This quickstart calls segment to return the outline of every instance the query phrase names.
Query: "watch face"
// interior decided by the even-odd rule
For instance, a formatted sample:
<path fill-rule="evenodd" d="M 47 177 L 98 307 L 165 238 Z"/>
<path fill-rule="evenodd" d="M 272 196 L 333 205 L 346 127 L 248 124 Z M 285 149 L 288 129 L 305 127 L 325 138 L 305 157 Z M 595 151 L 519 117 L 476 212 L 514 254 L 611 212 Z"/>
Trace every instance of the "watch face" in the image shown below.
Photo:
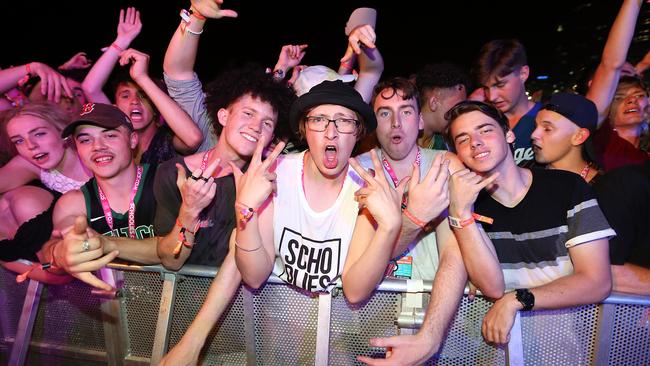
<path fill-rule="evenodd" d="M 460 220 L 454 217 L 450 216 L 448 216 L 449 221 L 450 225 L 451 226 L 457 228 L 462 228 Z"/>

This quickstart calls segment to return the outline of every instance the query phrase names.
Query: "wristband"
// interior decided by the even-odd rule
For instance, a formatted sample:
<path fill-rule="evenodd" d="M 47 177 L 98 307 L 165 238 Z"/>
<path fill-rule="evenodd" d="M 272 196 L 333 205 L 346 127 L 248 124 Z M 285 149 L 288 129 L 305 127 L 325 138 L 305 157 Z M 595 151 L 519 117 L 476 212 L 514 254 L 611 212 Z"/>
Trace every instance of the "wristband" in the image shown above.
<path fill-rule="evenodd" d="M 237 201 L 235 203 L 235 208 L 237 213 L 241 215 L 240 223 L 243 224 L 247 223 L 252 217 L 256 210 L 252 208 Z"/>
<path fill-rule="evenodd" d="M 123 52 L 125 50 L 123 49 L 118 45 L 115 42 L 111 44 L 111 47 L 115 49 L 119 52 Z"/>
<path fill-rule="evenodd" d="M 403 213 L 406 217 L 416 225 L 421 228 L 424 229 L 427 225 L 427 223 L 421 220 L 416 217 L 406 208 L 404 208 Z"/>
<path fill-rule="evenodd" d="M 193 248 L 194 244 L 188 241 L 185 233 L 188 232 L 194 236 L 199 226 L 199 222 L 195 226 L 194 231 L 190 230 L 184 226 L 177 217 L 176 225 L 180 227 L 177 244 L 173 251 L 173 256 L 178 256 L 183 246 L 184 246 L 190 249 Z"/>
<path fill-rule="evenodd" d="M 448 219 L 450 226 L 456 228 L 461 229 L 468 226 L 473 223 L 475 222 L 475 218 L 473 216 L 467 219 L 463 220 L 460 219 L 452 216 L 448 216 Z"/>
<path fill-rule="evenodd" d="M 193 16 L 200 20 L 206 20 L 206 17 L 202 15 L 202 14 L 192 7 L 190 7 L 188 13 Z"/>

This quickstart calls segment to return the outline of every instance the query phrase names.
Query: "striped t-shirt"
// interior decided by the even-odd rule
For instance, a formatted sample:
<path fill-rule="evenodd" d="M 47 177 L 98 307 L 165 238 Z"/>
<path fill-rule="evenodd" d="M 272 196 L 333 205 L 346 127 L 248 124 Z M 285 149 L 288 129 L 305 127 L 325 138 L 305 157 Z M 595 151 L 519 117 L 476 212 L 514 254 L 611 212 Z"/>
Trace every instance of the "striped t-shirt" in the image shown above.
<path fill-rule="evenodd" d="M 483 228 L 494 245 L 504 274 L 506 291 L 518 288 L 533 288 L 553 281 L 559 278 L 573 273 L 573 267 L 568 251 L 569 247 L 608 237 L 615 235 L 600 209 L 590 186 L 576 174 L 559 170 L 532 169 L 532 183 L 525 197 L 513 208 L 506 207 L 495 200 L 485 191 L 481 192 L 475 204 L 476 213 L 494 218 L 493 225 L 483 224 Z"/>

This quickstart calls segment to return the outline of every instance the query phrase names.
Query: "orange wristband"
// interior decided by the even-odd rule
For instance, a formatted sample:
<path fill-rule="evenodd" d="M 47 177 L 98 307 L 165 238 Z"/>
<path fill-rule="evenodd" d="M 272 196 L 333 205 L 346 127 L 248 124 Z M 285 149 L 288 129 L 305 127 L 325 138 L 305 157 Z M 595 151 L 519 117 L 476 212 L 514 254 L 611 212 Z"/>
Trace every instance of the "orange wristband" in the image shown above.
<path fill-rule="evenodd" d="M 427 223 L 421 220 L 416 217 L 406 208 L 404 208 L 403 213 L 406 217 L 416 225 L 423 229 L 427 226 Z"/>

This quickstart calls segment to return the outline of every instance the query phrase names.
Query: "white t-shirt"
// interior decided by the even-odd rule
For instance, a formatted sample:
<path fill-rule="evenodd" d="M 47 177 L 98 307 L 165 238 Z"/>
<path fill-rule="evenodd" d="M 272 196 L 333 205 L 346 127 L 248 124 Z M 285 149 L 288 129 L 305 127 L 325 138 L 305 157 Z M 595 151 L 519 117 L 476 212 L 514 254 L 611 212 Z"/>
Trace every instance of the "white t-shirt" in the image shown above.
<path fill-rule="evenodd" d="M 274 208 L 274 241 L 276 257 L 273 273 L 292 285 L 313 292 L 331 290 L 342 272 L 358 214 L 358 204 L 354 199 L 354 194 L 362 185 L 363 181 L 350 166 L 349 168 L 342 189 L 333 205 L 324 211 L 316 212 L 308 205 L 303 188 L 302 179 L 303 160 L 305 152 L 295 154 L 281 155 L 277 161 L 277 191 L 273 198 Z"/>

